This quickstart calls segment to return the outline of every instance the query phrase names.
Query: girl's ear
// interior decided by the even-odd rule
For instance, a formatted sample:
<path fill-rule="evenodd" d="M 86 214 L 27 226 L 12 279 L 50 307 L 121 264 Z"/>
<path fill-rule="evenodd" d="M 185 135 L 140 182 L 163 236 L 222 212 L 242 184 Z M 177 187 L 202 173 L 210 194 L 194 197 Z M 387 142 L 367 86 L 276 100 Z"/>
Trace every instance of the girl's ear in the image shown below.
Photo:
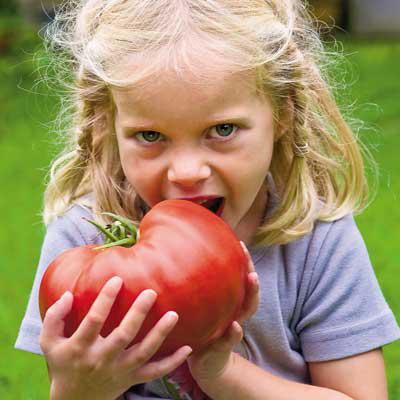
<path fill-rule="evenodd" d="M 274 141 L 277 142 L 285 134 L 292 129 L 294 117 L 294 104 L 290 96 L 283 104 L 279 111 L 277 124 L 276 125 Z"/>

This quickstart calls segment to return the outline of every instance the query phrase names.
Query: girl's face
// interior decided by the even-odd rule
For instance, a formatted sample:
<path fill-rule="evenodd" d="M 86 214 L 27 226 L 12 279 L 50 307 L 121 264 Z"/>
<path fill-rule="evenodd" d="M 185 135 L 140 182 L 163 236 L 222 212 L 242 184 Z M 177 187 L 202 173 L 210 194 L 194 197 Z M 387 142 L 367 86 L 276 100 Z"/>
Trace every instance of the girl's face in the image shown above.
<path fill-rule="evenodd" d="M 221 218 L 230 225 L 240 239 L 248 243 L 255 232 L 263 215 L 266 203 L 265 179 L 271 162 L 274 139 L 274 126 L 271 102 L 256 95 L 250 77 L 226 75 L 212 84 L 194 84 L 171 77 L 152 82 L 142 88 L 113 89 L 112 93 L 116 107 L 115 126 L 121 162 L 126 177 L 137 193 L 150 207 L 165 199 L 186 198 L 197 202 L 201 199 L 217 196 L 224 199 Z"/>

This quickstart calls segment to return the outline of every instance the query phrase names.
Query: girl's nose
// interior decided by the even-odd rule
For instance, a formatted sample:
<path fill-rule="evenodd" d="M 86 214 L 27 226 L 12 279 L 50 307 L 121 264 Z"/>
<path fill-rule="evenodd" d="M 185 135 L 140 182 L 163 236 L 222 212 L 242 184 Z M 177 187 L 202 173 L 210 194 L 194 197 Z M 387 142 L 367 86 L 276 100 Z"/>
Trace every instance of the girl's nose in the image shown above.
<path fill-rule="evenodd" d="M 211 170 L 209 165 L 200 157 L 191 152 L 186 154 L 175 154 L 171 161 L 170 166 L 168 170 L 168 179 L 170 182 L 184 186 L 193 186 L 207 179 L 211 174 Z"/>

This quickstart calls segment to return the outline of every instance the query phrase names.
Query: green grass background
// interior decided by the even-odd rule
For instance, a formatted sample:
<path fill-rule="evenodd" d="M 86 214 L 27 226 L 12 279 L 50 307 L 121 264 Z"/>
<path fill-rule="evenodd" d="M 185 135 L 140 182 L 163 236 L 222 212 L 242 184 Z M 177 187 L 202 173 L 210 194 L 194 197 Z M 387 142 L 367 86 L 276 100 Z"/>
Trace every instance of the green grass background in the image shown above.
<path fill-rule="evenodd" d="M 36 85 L 38 74 L 32 63 L 32 44 L 39 43 L 34 39 L 29 42 L 28 51 L 23 38 L 11 52 L 0 58 L 0 171 L 1 185 L 0 208 L 1 212 L 0 251 L 1 278 L 0 283 L 0 400 L 43 399 L 48 398 L 49 385 L 43 357 L 13 349 L 20 323 L 24 313 L 34 276 L 44 232 L 40 216 L 46 169 L 56 149 L 50 144 L 53 139 L 48 123 L 55 118 L 57 100 L 52 95 L 53 90 L 42 85 Z M 400 267 L 399 243 L 400 239 L 400 164 L 399 160 L 400 138 L 400 81 L 398 77 L 400 69 L 400 44 L 396 42 L 357 42 L 345 41 L 346 64 L 336 71 L 339 80 L 351 84 L 347 94 L 342 93 L 339 98 L 342 103 L 353 102 L 354 116 L 366 122 L 360 134 L 373 152 L 379 166 L 380 178 L 375 199 L 363 214 L 357 217 L 357 222 L 364 237 L 379 281 L 386 299 L 396 315 L 400 318 Z M 400 365 L 400 342 L 385 346 L 384 352 L 387 369 L 390 399 L 400 399 L 399 369 Z"/>

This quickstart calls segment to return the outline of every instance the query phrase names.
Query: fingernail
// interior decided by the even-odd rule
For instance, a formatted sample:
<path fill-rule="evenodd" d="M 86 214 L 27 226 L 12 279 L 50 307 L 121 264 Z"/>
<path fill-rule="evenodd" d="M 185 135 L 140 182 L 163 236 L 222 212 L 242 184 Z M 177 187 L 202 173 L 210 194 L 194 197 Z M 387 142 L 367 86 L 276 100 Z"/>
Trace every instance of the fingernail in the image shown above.
<path fill-rule="evenodd" d="M 67 291 L 60 297 L 59 301 L 62 302 L 69 296 L 73 294 L 69 291 Z"/>
<path fill-rule="evenodd" d="M 147 289 L 142 292 L 149 301 L 155 301 L 158 295 L 153 289 Z"/>
<path fill-rule="evenodd" d="M 193 352 L 193 349 L 189 346 L 185 346 L 183 349 L 186 354 L 186 358 L 187 357 Z"/>
<path fill-rule="evenodd" d="M 176 322 L 179 318 L 178 314 L 177 313 L 173 311 L 170 311 L 166 313 L 166 318 L 167 318 L 169 322 Z"/>
<path fill-rule="evenodd" d="M 255 284 L 258 285 L 259 285 L 259 277 L 257 273 L 255 272 L 250 273 L 252 274 L 254 281 Z"/>
<path fill-rule="evenodd" d="M 247 248 L 247 247 L 243 241 L 240 241 L 240 243 L 245 254 L 249 257 L 250 257 L 250 254 Z"/>
<path fill-rule="evenodd" d="M 113 276 L 110 280 L 109 278 L 108 284 L 110 284 L 114 286 L 114 285 L 117 286 L 121 286 L 123 282 L 122 278 L 121 278 L 118 276 Z"/>
<path fill-rule="evenodd" d="M 234 321 L 232 325 L 234 325 L 235 330 L 237 331 L 242 330 L 242 326 L 241 325 L 238 321 Z"/>
<path fill-rule="evenodd" d="M 103 290 L 106 288 L 111 291 L 110 294 L 117 296 L 121 289 L 123 284 L 123 279 L 118 276 L 113 276 L 112 278 L 108 279 L 109 280 L 105 282 L 102 289 Z"/>

